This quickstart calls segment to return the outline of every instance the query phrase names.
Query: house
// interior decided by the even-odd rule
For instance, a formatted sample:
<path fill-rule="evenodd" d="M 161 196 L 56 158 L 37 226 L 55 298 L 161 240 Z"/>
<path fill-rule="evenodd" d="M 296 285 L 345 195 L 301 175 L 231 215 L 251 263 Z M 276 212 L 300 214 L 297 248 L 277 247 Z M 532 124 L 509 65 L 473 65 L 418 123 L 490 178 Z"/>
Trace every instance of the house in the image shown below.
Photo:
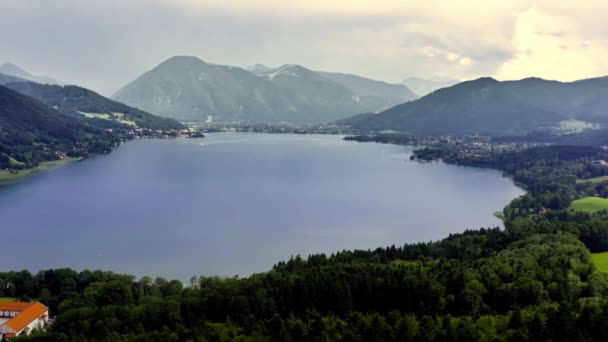
<path fill-rule="evenodd" d="M 47 307 L 40 303 L 34 302 L 30 303 L 24 302 L 0 302 L 0 341 L 4 341 L 13 337 L 24 334 L 28 334 L 35 328 L 44 328 L 48 321 L 49 316 Z"/>

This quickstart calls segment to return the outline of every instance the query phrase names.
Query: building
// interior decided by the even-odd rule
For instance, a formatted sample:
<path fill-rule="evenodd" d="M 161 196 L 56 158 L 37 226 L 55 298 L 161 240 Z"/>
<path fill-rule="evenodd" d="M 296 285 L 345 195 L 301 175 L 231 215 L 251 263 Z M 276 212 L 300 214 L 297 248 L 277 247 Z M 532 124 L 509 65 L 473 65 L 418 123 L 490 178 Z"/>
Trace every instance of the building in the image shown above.
<path fill-rule="evenodd" d="M 28 334 L 35 328 L 44 328 L 48 321 L 48 308 L 40 303 L 34 302 L 30 303 L 22 302 L 0 302 L 0 340 L 3 341 L 22 334 Z"/>

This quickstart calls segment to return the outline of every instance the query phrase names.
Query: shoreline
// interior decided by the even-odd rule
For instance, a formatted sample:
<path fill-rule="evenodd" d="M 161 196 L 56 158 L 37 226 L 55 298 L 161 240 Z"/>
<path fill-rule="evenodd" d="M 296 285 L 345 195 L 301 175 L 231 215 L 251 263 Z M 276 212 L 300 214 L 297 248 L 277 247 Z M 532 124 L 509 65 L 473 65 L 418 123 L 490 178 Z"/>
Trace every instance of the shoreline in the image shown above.
<path fill-rule="evenodd" d="M 0 170 L 0 186 L 10 185 L 18 183 L 25 180 L 30 177 L 41 172 L 70 163 L 83 160 L 83 158 L 65 158 L 56 160 L 43 162 L 36 167 L 31 169 L 20 170 L 15 172 L 4 170 Z"/>

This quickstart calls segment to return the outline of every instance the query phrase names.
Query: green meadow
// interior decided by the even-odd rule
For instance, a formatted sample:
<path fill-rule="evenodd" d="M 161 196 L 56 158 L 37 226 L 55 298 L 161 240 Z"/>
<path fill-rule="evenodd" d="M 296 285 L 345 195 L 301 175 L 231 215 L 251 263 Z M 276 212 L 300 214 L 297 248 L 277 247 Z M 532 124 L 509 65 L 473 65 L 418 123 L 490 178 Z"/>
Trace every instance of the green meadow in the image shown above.
<path fill-rule="evenodd" d="M 608 273 L 608 252 L 604 252 L 600 253 L 593 253 L 592 255 L 592 259 L 596 268 L 598 271 Z"/>
<path fill-rule="evenodd" d="M 608 209 L 608 199 L 596 197 L 586 197 L 579 200 L 573 201 L 570 207 L 571 210 L 589 212 L 595 212 L 603 210 Z"/>
<path fill-rule="evenodd" d="M 588 182 L 595 183 L 600 183 L 604 181 L 608 180 L 608 176 L 599 176 L 601 177 L 597 177 L 588 179 L 578 179 L 577 178 L 576 183 L 584 183 Z"/>

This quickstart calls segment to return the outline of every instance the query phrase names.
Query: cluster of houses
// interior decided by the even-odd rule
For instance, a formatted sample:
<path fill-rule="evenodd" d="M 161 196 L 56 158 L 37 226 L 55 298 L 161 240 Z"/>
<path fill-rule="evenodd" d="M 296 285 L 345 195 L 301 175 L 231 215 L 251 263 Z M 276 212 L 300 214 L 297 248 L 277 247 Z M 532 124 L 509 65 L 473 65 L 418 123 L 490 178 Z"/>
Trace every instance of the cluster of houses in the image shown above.
<path fill-rule="evenodd" d="M 37 302 L 0 302 L 0 341 L 7 341 L 16 336 L 25 335 L 29 334 L 33 329 L 44 329 L 49 321 L 49 317 L 48 308 L 42 304 Z"/>

